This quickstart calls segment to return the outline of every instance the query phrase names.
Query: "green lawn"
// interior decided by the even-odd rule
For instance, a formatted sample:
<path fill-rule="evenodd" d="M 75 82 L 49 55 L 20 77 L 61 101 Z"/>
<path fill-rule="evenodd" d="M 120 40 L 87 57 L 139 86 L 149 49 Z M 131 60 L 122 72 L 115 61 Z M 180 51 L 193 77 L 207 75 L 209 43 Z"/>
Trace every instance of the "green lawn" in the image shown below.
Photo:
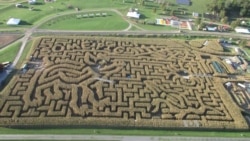
<path fill-rule="evenodd" d="M 1 22 L 0 27 L 7 27 L 6 22 L 9 18 L 13 17 L 14 18 L 19 18 L 23 21 L 22 22 L 20 26 L 29 26 L 36 23 L 37 22 L 43 18 L 60 12 L 64 12 L 69 11 L 74 12 L 76 7 L 80 8 L 80 10 L 91 9 L 112 8 L 116 8 L 118 9 L 123 8 L 124 10 L 124 15 L 130 7 L 137 7 L 143 15 L 143 19 L 155 19 L 156 17 L 160 17 L 163 15 L 159 15 L 161 12 L 161 6 L 155 3 L 151 2 L 146 2 L 144 7 L 136 4 L 137 3 L 133 3 L 133 0 L 128 0 L 124 3 L 123 4 L 123 0 L 76 0 L 58 1 L 50 3 L 44 3 L 43 0 L 37 0 L 38 4 L 34 5 L 30 5 L 26 2 L 23 2 L 24 8 L 16 8 L 14 4 L 8 4 L 10 5 L 7 7 L 5 6 L 7 2 L 3 2 L 0 6 L 0 24 Z M 176 5 L 170 8 L 175 9 L 179 7 L 185 8 L 185 9 L 189 10 L 189 13 L 196 12 L 206 12 L 206 4 L 210 3 L 209 2 L 208 0 L 193 0 L 191 6 L 177 6 L 175 0 L 168 0 L 172 3 Z M 154 14 L 153 9 L 155 6 L 157 10 Z M 30 11 L 28 8 L 33 7 L 34 10 Z M 16 0 L 12 0 L 12 3 L 14 1 Z"/>
<path fill-rule="evenodd" d="M 128 27 L 129 25 L 127 22 L 122 19 L 122 17 L 113 12 L 100 11 L 98 12 L 93 12 L 72 14 L 67 16 L 63 16 L 49 21 L 41 26 L 41 28 L 46 29 L 68 30 L 122 30 Z M 100 13 L 105 13 L 108 15 L 106 16 L 98 16 L 82 18 L 78 18 L 75 16 L 79 15 L 92 14 L 98 14 L 97 13 L 102 14 Z"/>
<path fill-rule="evenodd" d="M 18 26 L 22 26 L 24 25 L 29 26 L 35 23 L 45 17 L 54 14 L 61 12 L 70 11 L 74 12 L 76 10 L 73 8 L 77 7 L 81 9 L 80 10 L 97 8 L 118 8 L 123 6 L 125 5 L 118 2 L 113 2 L 113 0 L 76 0 L 58 1 L 50 3 L 44 3 L 43 0 L 37 0 L 38 4 L 34 5 L 29 5 L 27 2 L 23 3 L 24 8 L 16 8 L 15 5 L 11 4 L 7 7 L 3 8 L 0 9 L 0 23 L 4 23 L 5 24 L 0 24 L 0 28 L 3 27 L 7 28 L 6 22 L 9 18 L 13 17 L 14 18 L 20 18 L 22 21 L 21 25 Z M 28 7 L 33 7 L 34 10 L 30 11 Z"/>
<path fill-rule="evenodd" d="M 21 42 L 18 42 L 14 43 L 10 45 L 9 46 L 4 48 L 0 50 L 0 62 L 12 61 L 11 62 L 15 59 L 15 57 L 16 55 L 19 50 L 20 45 L 21 47 Z"/>
<path fill-rule="evenodd" d="M 81 128 L 71 129 L 54 128 L 44 129 L 16 129 L 4 128 L 0 128 L 0 134 L 92 134 L 113 135 L 133 135 L 162 136 L 186 136 L 207 137 L 250 137 L 250 132 L 230 132 L 210 131 L 190 131 L 160 130 L 151 130 L 125 129 L 101 129 L 89 128 L 85 129 Z"/>

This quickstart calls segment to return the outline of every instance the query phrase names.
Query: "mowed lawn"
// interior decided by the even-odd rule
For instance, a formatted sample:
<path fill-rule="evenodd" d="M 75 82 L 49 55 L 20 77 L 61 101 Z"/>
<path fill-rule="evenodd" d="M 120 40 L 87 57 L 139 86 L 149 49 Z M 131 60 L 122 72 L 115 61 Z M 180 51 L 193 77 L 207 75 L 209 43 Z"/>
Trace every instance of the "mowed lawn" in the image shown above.
<path fill-rule="evenodd" d="M 135 135 L 146 136 L 144 135 L 151 136 L 184 136 L 205 137 L 232 137 L 245 138 L 250 137 L 250 132 L 245 131 L 245 132 L 233 132 L 227 131 L 229 132 L 223 131 L 193 131 L 191 130 L 187 131 L 169 130 L 165 129 L 167 130 L 154 129 L 156 130 L 150 129 L 122 129 L 118 129 L 90 128 L 74 128 L 76 129 L 70 128 L 65 128 L 67 129 L 59 128 L 36 129 L 18 129 L 4 128 L 0 127 L 0 134 L 66 134 L 85 135 L 83 134 L 90 135 Z"/>
<path fill-rule="evenodd" d="M 33 5 L 29 5 L 26 1 L 21 4 L 25 7 L 21 8 L 17 8 L 16 9 L 15 4 L 11 4 L 7 7 L 0 7 L 0 28 L 3 27 L 8 27 L 6 24 L 9 18 L 18 18 L 22 20 L 21 26 L 22 25 L 32 25 L 34 24 L 43 18 L 60 12 L 74 12 L 75 8 L 79 8 L 81 10 L 91 9 L 106 8 L 118 8 L 124 6 L 124 5 L 119 2 L 113 2 L 113 0 L 65 0 L 61 1 L 57 0 L 56 2 L 46 3 L 44 3 L 44 0 L 37 0 L 37 4 Z M 33 10 L 28 10 L 33 6 Z"/>
<path fill-rule="evenodd" d="M 110 12 L 100 11 L 101 12 L 93 12 L 72 14 L 70 15 L 59 17 L 55 19 L 49 21 L 43 24 L 40 28 L 45 29 L 67 30 L 121 30 L 126 29 L 129 25 L 122 17 L 114 12 Z M 104 16 L 100 16 L 88 17 L 82 18 L 84 17 L 78 18 L 77 19 L 77 15 L 93 14 L 96 15 L 97 13 L 100 14 L 105 13 L 108 15 Z"/>
<path fill-rule="evenodd" d="M 21 42 L 16 42 L 18 43 L 14 43 L 7 47 L 0 50 L 0 63 L 3 62 L 10 61 L 12 62 L 15 58 L 18 52 L 21 45 Z"/>

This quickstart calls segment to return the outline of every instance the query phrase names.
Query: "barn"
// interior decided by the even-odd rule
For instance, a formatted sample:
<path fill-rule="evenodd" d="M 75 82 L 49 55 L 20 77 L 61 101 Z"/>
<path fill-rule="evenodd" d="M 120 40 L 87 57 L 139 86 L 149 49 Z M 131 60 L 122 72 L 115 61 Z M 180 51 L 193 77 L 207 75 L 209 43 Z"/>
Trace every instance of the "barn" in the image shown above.
<path fill-rule="evenodd" d="M 191 3 L 191 1 L 189 0 L 176 0 L 176 3 L 180 5 L 190 5 Z"/>

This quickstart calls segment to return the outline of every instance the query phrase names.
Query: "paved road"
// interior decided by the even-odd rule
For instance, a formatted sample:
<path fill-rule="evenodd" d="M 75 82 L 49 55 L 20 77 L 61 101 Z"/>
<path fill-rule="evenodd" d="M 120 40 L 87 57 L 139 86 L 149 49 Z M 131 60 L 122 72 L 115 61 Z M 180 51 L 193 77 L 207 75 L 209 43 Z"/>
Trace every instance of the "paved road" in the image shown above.
<path fill-rule="evenodd" d="M 62 140 L 71 141 L 84 141 L 88 140 L 89 141 L 94 140 L 94 141 L 98 140 L 105 141 L 249 141 L 250 139 L 244 138 L 222 138 L 202 137 L 188 137 L 168 136 L 126 136 L 106 135 L 21 135 L 11 134 L 9 135 L 0 135 L 0 140 L 46 140 L 57 140 L 64 141 Z"/>

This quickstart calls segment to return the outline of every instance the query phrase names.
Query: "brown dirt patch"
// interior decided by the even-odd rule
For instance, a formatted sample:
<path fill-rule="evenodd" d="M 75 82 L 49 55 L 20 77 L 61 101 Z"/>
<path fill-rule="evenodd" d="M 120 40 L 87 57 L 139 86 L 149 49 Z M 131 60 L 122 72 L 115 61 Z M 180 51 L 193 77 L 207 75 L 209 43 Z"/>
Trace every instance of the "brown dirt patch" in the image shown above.
<path fill-rule="evenodd" d="M 18 34 L 4 34 L 0 35 L 0 48 L 1 48 L 7 45 L 20 38 L 22 35 Z"/>

